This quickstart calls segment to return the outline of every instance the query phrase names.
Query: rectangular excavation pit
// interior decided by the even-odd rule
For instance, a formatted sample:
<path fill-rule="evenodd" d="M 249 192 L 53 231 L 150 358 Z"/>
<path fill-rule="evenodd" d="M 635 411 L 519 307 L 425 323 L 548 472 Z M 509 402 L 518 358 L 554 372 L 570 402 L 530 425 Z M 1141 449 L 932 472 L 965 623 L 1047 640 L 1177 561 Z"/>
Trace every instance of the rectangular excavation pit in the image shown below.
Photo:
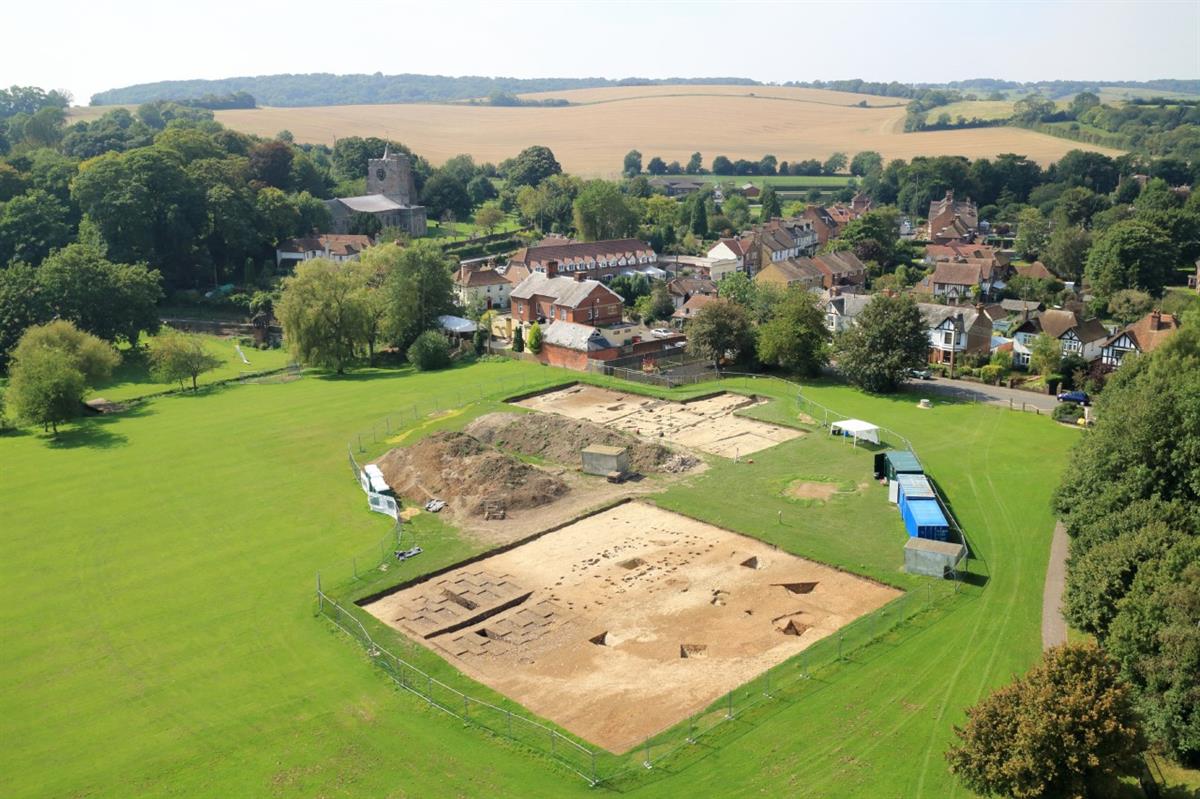
<path fill-rule="evenodd" d="M 707 657 L 708 648 L 706 644 L 680 644 L 680 658 L 688 659 L 691 658 L 702 658 Z"/>
<path fill-rule="evenodd" d="M 767 544 L 647 504 L 630 502 L 579 520 L 546 535 L 366 603 L 366 611 L 434 651 L 463 672 L 600 747 L 620 753 L 697 712 L 725 694 L 901 594 L 897 590 L 772 548 Z M 444 601 L 469 621 L 470 630 L 430 637 L 407 616 L 467 572 L 490 575 L 475 582 L 503 583 L 516 589 L 489 609 L 487 618 Z M 820 583 L 821 592 L 796 595 L 780 585 Z M 802 616 L 806 629 L 800 634 L 785 633 L 787 619 Z M 621 564 L 636 558 L 657 568 L 623 568 Z M 684 655 L 683 645 L 706 645 L 705 652 Z M 767 569 L 747 568 L 741 563 L 756 557 Z M 505 631 L 500 642 L 489 637 L 493 631 Z"/>
<path fill-rule="evenodd" d="M 804 435 L 803 431 L 736 415 L 735 411 L 757 404 L 763 400 L 738 394 L 721 393 L 689 404 L 625 394 L 592 386 L 577 385 L 518 400 L 515 405 L 614 427 L 651 440 L 661 440 L 729 458 L 742 457 Z"/>

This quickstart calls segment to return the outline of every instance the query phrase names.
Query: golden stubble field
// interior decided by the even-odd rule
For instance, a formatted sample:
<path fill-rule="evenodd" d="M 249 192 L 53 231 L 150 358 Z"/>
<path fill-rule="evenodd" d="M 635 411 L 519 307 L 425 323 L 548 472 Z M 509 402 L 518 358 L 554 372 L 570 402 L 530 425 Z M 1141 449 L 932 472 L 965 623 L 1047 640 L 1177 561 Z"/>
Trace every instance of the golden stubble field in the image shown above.
<path fill-rule="evenodd" d="M 337 137 L 375 135 L 401 141 L 436 165 L 459 153 L 469 153 L 479 161 L 498 162 L 533 144 L 549 145 L 566 171 L 587 176 L 614 177 L 619 173 L 624 153 L 637 148 L 646 160 L 655 155 L 685 163 L 694 150 L 703 153 L 707 166 L 715 155 L 756 160 L 767 152 L 787 161 L 811 158 L 824 159 L 834 152 L 878 151 L 887 159 L 931 155 L 961 155 L 973 158 L 1015 151 L 1046 165 L 1073 148 L 1094 149 L 1114 156 L 1120 152 L 1009 127 L 903 134 L 904 106 L 896 99 L 818 90 L 752 86 L 652 86 L 577 90 L 528 96 L 562 98 L 581 105 L 552 108 L 504 108 L 418 104 L 337 106 L 217 111 L 217 120 L 235 129 L 269 137 L 288 129 L 297 141 L 332 144 Z"/>

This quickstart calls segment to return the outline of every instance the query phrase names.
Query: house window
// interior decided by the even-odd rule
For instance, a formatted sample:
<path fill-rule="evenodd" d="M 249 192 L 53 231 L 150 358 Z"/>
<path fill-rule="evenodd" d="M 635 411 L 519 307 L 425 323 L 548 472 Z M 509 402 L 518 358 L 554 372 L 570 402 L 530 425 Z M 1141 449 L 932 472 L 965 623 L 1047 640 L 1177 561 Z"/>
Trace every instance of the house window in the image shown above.
<path fill-rule="evenodd" d="M 951 347 L 955 346 L 955 331 L 943 331 L 943 345 Z"/>

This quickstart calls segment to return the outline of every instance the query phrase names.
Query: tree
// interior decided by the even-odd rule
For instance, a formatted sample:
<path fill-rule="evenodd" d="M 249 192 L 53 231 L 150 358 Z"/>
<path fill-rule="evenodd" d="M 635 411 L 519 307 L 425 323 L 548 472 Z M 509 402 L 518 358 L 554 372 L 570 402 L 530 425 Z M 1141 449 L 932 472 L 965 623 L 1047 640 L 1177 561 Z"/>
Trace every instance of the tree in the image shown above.
<path fill-rule="evenodd" d="M 160 274 L 140 264 L 115 264 L 106 259 L 95 250 L 82 244 L 72 244 L 52 254 L 37 271 L 37 278 L 44 290 L 43 295 L 53 313 L 61 318 L 75 322 L 81 329 L 110 341 L 122 340 L 136 346 L 142 332 L 155 332 L 159 325 L 157 304 L 162 295 Z"/>
<path fill-rule="evenodd" d="M 999 689 L 967 711 L 968 722 L 954 730 L 961 742 L 946 753 L 950 769 L 966 787 L 980 794 L 1014 797 L 1085 797 L 1100 789 L 1106 796 L 1115 777 L 1138 773 L 1144 744 L 1129 687 L 1121 681 L 1116 666 L 1094 644 L 1070 644 L 1048 650 L 1042 661 L 1023 678 Z"/>
<path fill-rule="evenodd" d="M 1053 101 L 1037 93 L 1030 93 L 1015 101 L 1013 109 L 1014 115 L 1018 120 L 1028 123 L 1036 123 L 1055 112 L 1056 106 Z"/>
<path fill-rule="evenodd" d="M 822 171 L 827 175 L 835 175 L 847 167 L 847 157 L 845 153 L 841 152 L 835 152 L 825 161 L 822 167 Z"/>
<path fill-rule="evenodd" d="M 540 145 L 528 147 L 508 163 L 506 178 L 511 186 L 536 186 L 549 177 L 561 173 L 562 169 L 549 148 Z"/>
<path fill-rule="evenodd" d="M 730 175 L 734 174 L 734 169 L 733 164 L 726 156 L 718 155 L 712 160 L 712 173 L 718 175 Z"/>
<path fill-rule="evenodd" d="M 538 354 L 541 350 L 543 341 L 543 335 L 541 327 L 536 321 L 530 327 L 528 337 L 526 344 L 528 351 L 534 354 Z"/>
<path fill-rule="evenodd" d="M 890 206 L 869 211 L 846 224 L 839 238 L 841 242 L 850 245 L 856 256 L 865 262 L 874 262 L 884 269 L 905 264 L 911 257 L 909 247 L 899 238 L 900 222 L 898 212 Z"/>
<path fill-rule="evenodd" d="M 1082 277 L 1088 253 L 1091 247 L 1091 235 L 1081 227 L 1062 225 L 1056 225 L 1050 235 L 1041 259 L 1052 272 L 1063 280 L 1077 281 Z"/>
<path fill-rule="evenodd" d="M 36 270 L 26 264 L 17 262 L 0 269 L 0 370 L 7 370 L 10 351 L 14 348 L 26 329 L 49 320 L 53 314 L 43 286 L 38 282 Z"/>
<path fill-rule="evenodd" d="M 63 246 L 71 239 L 71 227 L 69 221 L 69 211 L 66 205 L 56 197 L 42 190 L 34 189 L 0 205 L 0 266 L 16 259 L 37 266 L 53 250 Z"/>
<path fill-rule="evenodd" d="M 1034 340 L 1030 346 L 1029 366 L 1031 371 L 1043 376 L 1048 376 L 1058 371 L 1062 360 L 1062 354 L 1061 345 L 1059 341 L 1045 333 L 1040 333 Z"/>
<path fill-rule="evenodd" d="M 778 161 L 775 155 L 767 154 L 760 159 L 758 166 L 758 173 L 767 176 L 775 175 L 777 172 Z"/>
<path fill-rule="evenodd" d="M 1037 208 L 1026 208 L 1019 213 L 1017 223 L 1017 234 L 1013 245 L 1019 257 L 1030 262 L 1038 257 L 1047 244 L 1049 236 L 1049 223 Z"/>
<path fill-rule="evenodd" d="M 670 319 L 675 309 L 673 302 L 665 282 L 661 281 L 656 281 L 647 293 L 641 297 L 637 303 L 638 312 L 645 322 L 650 322 Z"/>
<path fill-rule="evenodd" d="M 906 380 L 911 370 L 924 366 L 928 361 L 929 341 L 928 328 L 914 299 L 909 295 L 892 296 L 877 294 L 863 309 L 856 324 L 842 332 L 835 341 L 834 348 L 837 367 L 851 383 L 869 392 L 882 393 L 894 391 Z"/>
<path fill-rule="evenodd" d="M 151 344 L 150 353 L 150 360 L 152 371 L 156 378 L 165 382 L 178 382 L 182 388 L 186 380 L 190 379 L 193 391 L 198 389 L 198 376 L 219 367 L 223 363 L 221 359 L 208 351 L 200 337 L 171 330 L 160 333 Z"/>
<path fill-rule="evenodd" d="M 439 316 L 451 312 L 454 306 L 451 273 L 454 265 L 437 244 L 429 240 L 419 240 L 403 248 L 388 245 L 384 248 L 371 248 L 378 251 L 376 258 L 386 258 L 391 265 L 387 272 L 385 289 L 390 296 L 391 334 L 397 346 L 405 350 L 421 332 L 437 328 Z"/>
<path fill-rule="evenodd" d="M 497 204 L 493 202 L 489 202 L 484 204 L 475 215 L 475 223 L 478 227 L 482 228 L 490 235 L 498 225 L 502 223 L 505 217 L 504 213 Z"/>
<path fill-rule="evenodd" d="M 1100 153 L 1078 150 L 1070 150 L 1056 163 L 1056 172 L 1058 180 L 1070 186 L 1081 186 L 1090 189 L 1099 194 L 1109 194 L 1116 188 L 1119 178 L 1119 172 L 1113 159 Z"/>
<path fill-rule="evenodd" d="M 18 421 L 51 428 L 56 436 L 59 425 L 77 416 L 87 387 L 82 373 L 73 366 L 68 355 L 57 350 L 45 350 L 13 365 L 6 400 Z"/>
<path fill-rule="evenodd" d="M 1133 289 L 1125 289 L 1114 293 L 1108 301 L 1107 308 L 1110 316 L 1122 324 L 1127 325 L 1141 318 L 1151 311 L 1154 305 L 1154 299 L 1147 293 Z"/>
<path fill-rule="evenodd" d="M 574 201 L 573 212 L 575 227 L 584 239 L 592 241 L 627 237 L 636 232 L 639 216 L 629 198 L 621 192 L 616 184 L 601 180 L 594 180 L 586 183 Z"/>
<path fill-rule="evenodd" d="M 690 224 L 690 232 L 701 238 L 707 237 L 709 231 L 706 205 L 702 197 L 696 197 L 692 205 L 692 210 Z"/>
<path fill-rule="evenodd" d="M 787 292 L 782 301 L 776 306 L 774 316 L 759 328 L 757 342 L 757 353 L 760 361 L 808 376 L 816 376 L 828 361 L 829 349 L 824 314 L 818 306 L 815 295 L 808 290 L 793 288 Z"/>
<path fill-rule="evenodd" d="M 519 324 L 514 331 L 511 347 L 514 352 L 520 353 L 524 351 L 525 347 L 522 327 Z"/>
<path fill-rule="evenodd" d="M 721 211 L 729 220 L 733 228 L 740 230 L 749 225 L 751 216 L 749 203 L 743 196 L 735 194 L 725 199 L 721 205 Z"/>
<path fill-rule="evenodd" d="M 110 344 L 80 329 L 70 321 L 55 320 L 45 324 L 32 326 L 25 331 L 11 354 L 14 364 L 22 360 L 33 361 L 40 352 L 51 350 L 62 353 L 66 356 L 71 367 L 79 372 L 87 385 L 94 385 L 107 379 L 120 360 L 120 356 Z"/>
<path fill-rule="evenodd" d="M 1115 224 L 1097 238 L 1088 255 L 1085 270 L 1085 275 L 1095 295 L 1103 299 L 1120 290 L 1134 288 L 1159 296 L 1177 262 L 1179 249 L 1164 231 L 1144 221 L 1134 219 Z"/>
<path fill-rule="evenodd" d="M 753 335 L 749 315 L 741 305 L 725 299 L 719 298 L 704 305 L 691 320 L 688 330 L 688 349 L 690 353 L 712 361 L 718 368 L 722 359 L 736 360 L 753 345 Z"/>
<path fill-rule="evenodd" d="M 293 150 L 287 143 L 280 141 L 264 141 L 252 146 L 248 155 L 250 178 L 264 184 L 286 190 L 291 187 L 291 169 L 293 162 Z"/>
<path fill-rule="evenodd" d="M 781 204 L 778 195 L 773 186 L 769 184 L 765 184 L 761 192 L 760 197 L 761 208 L 760 213 L 760 220 L 765 221 L 782 216 L 782 211 Z"/>
<path fill-rule="evenodd" d="M 445 336 L 435 330 L 426 330 L 419 335 L 407 349 L 406 356 L 409 362 L 419 371 L 431 371 L 444 368 L 450 364 L 450 346 Z"/>
<path fill-rule="evenodd" d="M 499 196 L 495 186 L 489 178 L 483 175 L 479 175 L 471 179 L 466 186 L 466 190 L 469 198 L 472 204 L 478 206 Z"/>
<path fill-rule="evenodd" d="M 695 151 L 690 157 L 684 169 L 685 173 L 690 175 L 701 174 L 703 170 L 701 153 Z"/>
<path fill-rule="evenodd" d="M 427 181 L 421 193 L 422 201 L 431 216 L 439 218 L 447 211 L 462 219 L 469 218 L 472 206 L 465 184 L 452 173 L 444 170 L 438 170 Z"/>
<path fill-rule="evenodd" d="M 646 167 L 646 171 L 652 175 L 662 175 L 668 172 L 668 166 L 661 157 L 655 156 L 649 162 Z"/>
<path fill-rule="evenodd" d="M 851 174 L 855 176 L 865 176 L 872 172 L 882 171 L 883 165 L 882 157 L 878 152 L 872 151 L 863 151 L 856 154 L 851 161 L 849 167 Z"/>
<path fill-rule="evenodd" d="M 632 177 L 641 173 L 642 169 L 642 154 L 635 149 L 628 152 L 625 156 L 623 162 L 622 174 L 626 177 Z"/>
<path fill-rule="evenodd" d="M 363 304 L 361 276 L 349 262 L 332 262 L 322 258 L 297 263 L 294 274 L 283 280 L 281 297 L 274 310 L 284 329 L 284 335 L 296 357 L 307 364 L 334 369 L 337 374 L 343 374 L 361 345 L 365 343 L 366 311 Z"/>

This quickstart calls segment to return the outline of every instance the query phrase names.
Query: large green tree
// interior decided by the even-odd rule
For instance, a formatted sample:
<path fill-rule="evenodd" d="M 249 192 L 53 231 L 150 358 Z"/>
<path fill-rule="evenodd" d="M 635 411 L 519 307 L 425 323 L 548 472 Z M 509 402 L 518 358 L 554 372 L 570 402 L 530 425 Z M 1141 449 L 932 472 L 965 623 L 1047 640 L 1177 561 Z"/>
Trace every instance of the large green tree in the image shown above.
<path fill-rule="evenodd" d="M 53 195 L 41 190 L 35 189 L 16 197 L 0 206 L 0 267 L 13 260 L 19 260 L 36 266 L 53 250 L 63 246 L 70 241 L 72 234 L 70 212 L 66 204 Z"/>
<path fill-rule="evenodd" d="M 615 183 L 595 179 L 585 184 L 574 201 L 573 208 L 574 223 L 581 237 L 589 241 L 624 238 L 633 235 L 637 230 L 639 215 L 632 199 L 623 194 Z"/>
<path fill-rule="evenodd" d="M 1014 244 L 1014 249 L 1021 258 L 1030 261 L 1036 259 L 1044 250 L 1049 238 L 1049 223 L 1037 208 L 1028 208 L 1021 211 L 1017 219 L 1017 232 Z"/>
<path fill-rule="evenodd" d="M 778 194 L 772 185 L 768 184 L 764 185 L 761 191 L 760 198 L 761 207 L 760 214 L 760 219 L 764 221 L 782 216 L 782 209 L 780 200 Z"/>
<path fill-rule="evenodd" d="M 1159 296 L 1176 265 L 1179 253 L 1177 246 L 1163 230 L 1144 221 L 1134 219 L 1115 224 L 1098 237 L 1088 255 L 1085 270 L 1085 276 L 1094 294 L 1105 299 L 1119 290 L 1134 288 L 1146 291 L 1155 296 Z"/>
<path fill-rule="evenodd" d="M 911 370 L 924 366 L 928 360 L 929 342 L 928 328 L 916 303 L 909 295 L 890 296 L 878 294 L 864 307 L 855 324 L 838 335 L 834 343 L 834 351 L 838 369 L 855 385 L 867 391 L 882 393 L 894 391 L 907 379 Z"/>
<path fill-rule="evenodd" d="M 513 186 L 536 186 L 546 179 L 562 172 L 562 168 L 549 148 L 541 145 L 536 145 L 527 148 L 504 165 L 508 182 Z"/>
<path fill-rule="evenodd" d="M 760 361 L 808 376 L 816 376 L 828 361 L 829 355 L 828 333 L 824 323 L 824 314 L 818 306 L 815 295 L 806 289 L 794 288 L 789 290 L 775 307 L 773 317 L 758 329 L 757 342 L 757 353 Z"/>
<path fill-rule="evenodd" d="M 54 253 L 43 262 L 37 273 L 38 281 L 44 289 L 43 295 L 53 312 L 60 318 L 73 321 L 82 329 L 110 341 L 123 341 L 136 345 L 142 332 L 155 332 L 159 325 L 157 303 L 163 297 L 159 272 L 140 264 L 113 263 L 92 248 L 81 244 L 72 244 Z"/>
<path fill-rule="evenodd" d="M 434 241 L 418 240 L 403 248 L 387 245 L 376 249 L 375 262 L 386 259 L 390 262 L 384 287 L 390 298 L 390 324 L 391 338 L 399 348 L 406 349 L 422 332 L 436 328 L 438 316 L 452 312 L 454 306 L 451 273 L 454 263 Z"/>
<path fill-rule="evenodd" d="M 280 299 L 275 308 L 275 314 L 283 326 L 285 338 L 297 358 L 307 364 L 335 369 L 341 375 L 365 346 L 368 335 L 368 314 L 364 299 L 362 273 L 352 262 L 335 262 L 323 259 L 314 259 L 298 263 L 294 273 L 283 281 Z"/>
<path fill-rule="evenodd" d="M 10 352 L 20 339 L 25 330 L 33 325 L 42 323 L 50 319 L 53 313 L 43 285 L 39 282 L 36 270 L 25 263 L 15 263 L 6 268 L 0 268 L 0 371 L 7 370 Z"/>
<path fill-rule="evenodd" d="M 1091 234 L 1081 227 L 1066 225 L 1057 225 L 1051 232 L 1040 258 L 1050 270 L 1061 279 L 1069 281 L 1078 281 L 1082 277 L 1087 257 L 1092 243 Z"/>
<path fill-rule="evenodd" d="M 967 711 L 968 722 L 954 731 L 961 741 L 946 753 L 951 770 L 969 789 L 980 794 L 1030 799 L 1053 796 L 1079 798 L 1111 794 L 1120 776 L 1138 774 L 1144 742 L 1130 689 L 1121 681 L 1117 666 L 1095 645 L 1079 644 L 1056 647 L 1045 653 L 1043 661 L 1022 678 L 999 689 Z"/>
<path fill-rule="evenodd" d="M 688 329 L 688 349 L 690 353 L 711 361 L 718 366 L 723 359 L 736 360 L 752 346 L 754 341 L 750 318 L 744 307 L 729 300 L 718 298 L 702 307 L 691 320 Z"/>

